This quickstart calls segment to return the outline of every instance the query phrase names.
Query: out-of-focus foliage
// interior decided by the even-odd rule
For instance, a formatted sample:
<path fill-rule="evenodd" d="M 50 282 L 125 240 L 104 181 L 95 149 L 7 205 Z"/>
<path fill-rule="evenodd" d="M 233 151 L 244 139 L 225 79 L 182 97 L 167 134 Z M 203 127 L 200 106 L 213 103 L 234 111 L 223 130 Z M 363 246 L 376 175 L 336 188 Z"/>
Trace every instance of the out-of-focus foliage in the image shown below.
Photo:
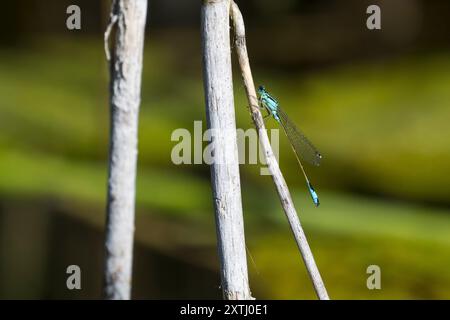
<path fill-rule="evenodd" d="M 318 263 L 332 298 L 448 298 L 450 294 L 449 252 L 450 246 L 450 213 L 448 209 L 437 210 L 424 205 L 432 203 L 450 206 L 450 157 L 448 121 L 450 114 L 450 53 L 434 53 L 407 57 L 339 65 L 299 75 L 255 68 L 256 81 L 265 85 L 278 99 L 284 108 L 324 154 L 321 168 L 306 167 L 323 201 L 319 209 L 314 209 L 305 191 L 301 174 L 285 138 L 281 135 L 280 162 L 289 184 L 293 187 L 296 201 Z M 100 41 L 90 40 L 72 42 L 59 39 L 28 50 L 1 50 L 0 55 L 0 192 L 2 197 L 52 197 L 101 206 L 105 199 L 108 135 L 107 70 Z M 204 119 L 203 93 L 200 70 L 200 56 L 181 63 L 172 51 L 156 38 L 146 47 L 139 146 L 138 206 L 169 215 L 167 219 L 212 220 L 208 167 L 199 165 L 174 166 L 170 161 L 171 149 L 176 143 L 169 140 L 175 128 L 193 129 L 193 121 Z M 259 175 L 259 166 L 242 165 L 242 186 L 249 247 L 256 264 L 249 262 L 254 294 L 262 298 L 313 298 L 313 293 L 281 211 L 270 178 Z M 236 72 L 235 87 L 238 125 L 245 129 L 251 127 L 243 90 Z M 365 288 L 366 268 L 371 264 L 381 265 L 383 277 L 383 290 L 375 292 Z M 213 232 L 209 229 L 206 243 L 214 245 Z M 378 200 L 367 200 L 361 193 L 380 196 Z M 267 127 L 276 127 L 269 119 Z"/>

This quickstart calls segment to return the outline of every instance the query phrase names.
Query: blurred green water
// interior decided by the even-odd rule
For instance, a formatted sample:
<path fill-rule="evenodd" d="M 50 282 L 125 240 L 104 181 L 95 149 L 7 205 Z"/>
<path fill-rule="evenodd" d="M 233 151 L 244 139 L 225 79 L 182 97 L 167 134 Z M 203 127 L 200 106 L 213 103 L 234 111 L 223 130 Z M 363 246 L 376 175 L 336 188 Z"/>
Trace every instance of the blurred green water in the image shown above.
<path fill-rule="evenodd" d="M 324 154 L 323 166 L 307 169 L 323 201 L 320 209 L 313 208 L 303 186 L 302 178 L 287 142 L 281 134 L 280 163 L 289 185 L 295 190 L 295 199 L 325 281 L 333 298 L 450 298 L 450 273 L 447 268 L 450 257 L 450 212 L 448 208 L 450 188 L 450 131 L 447 124 L 450 114 L 450 53 L 436 53 L 397 59 L 341 65 L 301 75 L 255 69 L 256 81 L 265 84 Z M 0 51 L 0 193 L 4 198 L 51 197 L 74 200 L 91 205 L 102 205 L 105 200 L 108 136 L 107 71 L 100 42 L 85 40 L 77 42 L 51 41 L 31 50 Z M 177 128 L 193 129 L 193 121 L 205 119 L 199 56 L 183 66 L 175 64 L 172 52 L 156 39 L 146 50 L 140 125 L 139 169 L 137 201 L 139 207 L 155 209 L 173 218 L 210 219 L 212 207 L 209 185 L 209 169 L 205 166 L 174 166 L 169 155 L 175 143 L 170 141 L 171 132 Z M 259 273 L 250 266 L 254 290 L 266 298 L 314 298 L 269 178 L 259 175 L 259 166 L 242 165 L 243 198 L 249 245 Z M 240 128 L 251 128 L 242 86 L 237 74 L 235 84 L 237 118 Z M 383 271 L 383 291 L 369 291 L 365 286 L 365 268 L 370 264 L 379 264 Z M 378 196 L 378 200 L 368 200 L 362 193 Z M 434 209 L 426 204 L 441 204 L 444 209 Z M 268 127 L 276 126 L 269 121 Z"/>

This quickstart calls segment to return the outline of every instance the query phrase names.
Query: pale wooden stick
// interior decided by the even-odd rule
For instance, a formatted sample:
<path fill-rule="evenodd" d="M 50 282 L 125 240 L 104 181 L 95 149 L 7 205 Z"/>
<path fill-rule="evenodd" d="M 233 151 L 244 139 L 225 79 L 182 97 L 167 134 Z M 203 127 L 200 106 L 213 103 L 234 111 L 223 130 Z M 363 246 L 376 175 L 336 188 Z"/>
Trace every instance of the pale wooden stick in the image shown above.
<path fill-rule="evenodd" d="M 142 66 L 145 26 L 147 11 L 147 0 L 113 0 L 110 23 L 105 33 L 105 43 L 108 61 L 110 57 L 107 42 L 112 28 L 115 24 L 117 29 L 114 54 L 111 64 L 111 94 L 110 98 L 111 118 L 107 211 L 105 250 L 104 291 L 106 299 L 130 299 L 135 209 L 135 189 L 137 153 L 138 116 L 140 101 Z"/>
<path fill-rule="evenodd" d="M 251 299 L 248 279 L 240 183 L 238 154 L 232 79 L 229 15 L 230 5 L 230 0 L 205 0 L 202 6 L 202 28 L 204 89 L 206 102 L 206 110 L 208 126 L 212 133 L 212 147 L 214 151 L 213 163 L 211 167 L 211 180 L 215 212 L 217 238 L 220 263 L 222 288 L 224 298 L 234 300 Z"/>
<path fill-rule="evenodd" d="M 237 5 L 232 0 L 231 11 L 231 17 L 233 21 L 233 27 L 235 35 L 235 46 L 247 95 L 253 121 L 257 129 L 261 146 L 264 152 L 265 158 L 281 201 L 282 206 L 284 210 L 307 269 L 319 299 L 324 300 L 328 300 L 329 298 L 325 287 L 300 222 L 289 191 L 271 147 L 267 134 L 262 116 L 260 112 L 259 106 L 247 52 L 245 36 L 245 27 L 242 15 Z"/>

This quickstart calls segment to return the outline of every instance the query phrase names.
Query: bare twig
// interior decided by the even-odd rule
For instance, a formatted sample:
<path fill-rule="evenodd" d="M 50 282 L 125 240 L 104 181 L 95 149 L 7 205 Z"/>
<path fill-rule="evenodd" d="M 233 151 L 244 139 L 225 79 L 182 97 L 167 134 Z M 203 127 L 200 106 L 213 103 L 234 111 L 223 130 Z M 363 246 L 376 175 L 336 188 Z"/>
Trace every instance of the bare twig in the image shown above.
<path fill-rule="evenodd" d="M 258 131 L 261 146 L 264 152 L 265 158 L 281 201 L 281 203 L 286 215 L 298 246 L 319 299 L 324 300 L 328 300 L 329 298 L 325 287 L 304 233 L 286 183 L 273 152 L 268 138 L 263 119 L 259 109 L 258 100 L 254 84 L 247 52 L 245 36 L 245 27 L 242 15 L 237 5 L 232 0 L 231 11 L 235 36 L 235 45 L 247 96 L 250 107 L 252 118 Z"/>
<path fill-rule="evenodd" d="M 113 0 L 110 23 L 105 33 L 105 48 L 109 48 L 107 42 L 112 28 L 115 24 L 117 29 L 115 45 L 114 58 L 111 63 L 111 95 L 110 99 L 111 117 L 107 211 L 105 249 L 106 253 L 104 277 L 105 285 L 104 290 L 106 299 L 130 299 L 133 241 L 134 229 L 135 191 L 137 153 L 138 111 L 139 113 L 144 37 L 147 9 L 147 0 Z M 109 61 L 109 50 L 105 50 Z"/>
<path fill-rule="evenodd" d="M 222 289 L 224 298 L 233 300 L 240 299 L 251 299 L 248 281 L 247 267 L 242 209 L 237 142 L 236 131 L 232 79 L 229 18 L 230 0 L 205 0 L 202 6 L 202 33 L 203 51 L 204 85 L 208 126 L 212 133 L 211 145 L 214 151 L 214 158 L 211 167 L 211 176 L 215 213 L 219 256 L 220 260 Z"/>
<path fill-rule="evenodd" d="M 114 12 L 114 9 L 113 9 L 110 15 L 109 21 L 105 32 L 104 35 L 104 48 L 107 61 L 110 61 L 111 59 L 109 45 L 109 40 L 111 32 L 118 19 L 118 15 Z"/>

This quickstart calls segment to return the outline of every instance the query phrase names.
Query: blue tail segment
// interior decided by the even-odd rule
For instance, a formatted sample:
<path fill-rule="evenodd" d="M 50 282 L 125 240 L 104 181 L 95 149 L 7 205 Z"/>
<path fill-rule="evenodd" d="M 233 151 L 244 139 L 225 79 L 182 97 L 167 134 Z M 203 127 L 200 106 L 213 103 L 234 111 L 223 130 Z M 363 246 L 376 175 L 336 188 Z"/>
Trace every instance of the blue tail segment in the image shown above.
<path fill-rule="evenodd" d="M 308 188 L 313 201 L 316 207 L 318 207 L 320 205 L 319 198 L 316 192 L 310 182 L 308 180 Z"/>

